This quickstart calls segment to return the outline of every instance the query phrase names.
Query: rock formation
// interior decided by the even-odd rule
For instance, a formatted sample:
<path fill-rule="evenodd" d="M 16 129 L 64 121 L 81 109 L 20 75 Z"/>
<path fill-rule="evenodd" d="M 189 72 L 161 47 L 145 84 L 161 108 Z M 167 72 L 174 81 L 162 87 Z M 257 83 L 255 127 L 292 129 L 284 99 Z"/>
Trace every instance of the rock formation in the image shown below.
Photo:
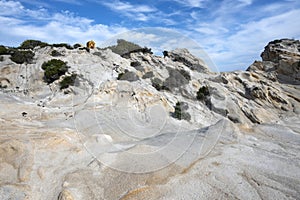
<path fill-rule="evenodd" d="M 30 62 L 17 63 L 11 60 L 11 54 L 3 54 L 0 66 L 0 199 L 56 199 L 60 200 L 93 199 L 173 199 L 300 199 L 300 125 L 299 121 L 300 107 L 299 73 L 300 59 L 300 44 L 298 40 L 283 39 L 270 42 L 262 54 L 262 61 L 256 61 L 245 71 L 224 72 L 220 73 L 212 72 L 202 60 L 194 56 L 186 49 L 178 49 L 164 53 L 164 57 L 154 55 L 147 51 L 128 51 L 125 57 L 115 53 L 110 49 L 69 49 L 63 46 L 48 45 L 36 46 L 31 50 L 34 56 Z M 46 71 L 41 68 L 44 63 L 55 58 L 67 63 L 67 68 L 51 82 L 46 81 Z M 57 67 L 49 65 L 49 72 L 54 73 Z M 119 48 L 122 55 L 124 49 Z"/>

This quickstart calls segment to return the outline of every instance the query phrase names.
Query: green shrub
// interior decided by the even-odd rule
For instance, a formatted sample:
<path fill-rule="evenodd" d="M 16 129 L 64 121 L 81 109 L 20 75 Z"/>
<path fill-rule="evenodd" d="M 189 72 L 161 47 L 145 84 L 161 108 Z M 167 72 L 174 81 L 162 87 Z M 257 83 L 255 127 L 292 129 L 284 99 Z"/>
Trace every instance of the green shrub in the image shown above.
<path fill-rule="evenodd" d="M 72 46 L 66 43 L 60 43 L 58 44 L 52 44 L 53 47 L 64 47 L 71 50 L 72 49 L 74 49 Z"/>
<path fill-rule="evenodd" d="M 38 46 L 43 47 L 48 46 L 49 44 L 42 42 L 38 40 L 25 40 L 20 46 L 19 48 L 22 49 L 33 49 Z"/>
<path fill-rule="evenodd" d="M 0 46 L 0 55 L 5 55 L 9 54 L 9 52 L 7 48 L 5 46 L 1 45 Z"/>
<path fill-rule="evenodd" d="M 188 104 L 187 104 L 183 102 L 177 102 L 174 108 L 175 108 L 174 114 L 173 112 L 172 115 L 173 117 L 178 119 L 180 120 L 184 119 L 182 120 L 190 121 L 191 119 L 191 115 L 187 112 L 186 111 L 188 108 Z"/>
<path fill-rule="evenodd" d="M 69 67 L 68 67 L 66 62 L 57 59 L 53 59 L 47 62 L 45 62 L 42 64 L 42 68 L 44 71 L 44 80 L 49 84 L 60 78 L 60 76 L 64 75 L 68 70 Z"/>
<path fill-rule="evenodd" d="M 20 50 L 15 50 L 12 54 L 10 59 L 14 62 L 18 64 L 22 64 L 26 62 L 27 63 L 31 63 L 35 54 L 31 51 L 30 50 L 26 51 Z"/>
<path fill-rule="evenodd" d="M 61 90 L 69 87 L 70 86 L 74 86 L 77 75 L 78 74 L 73 74 L 70 76 L 65 76 L 61 82 L 58 84 L 60 84 L 60 88 Z"/>
<path fill-rule="evenodd" d="M 73 45 L 73 48 L 76 49 L 82 47 L 82 45 L 78 43 L 77 43 Z"/>
<path fill-rule="evenodd" d="M 284 40 L 280 39 L 276 39 L 273 41 L 269 42 L 269 44 L 275 44 L 280 43 Z"/>
<path fill-rule="evenodd" d="M 54 50 L 51 52 L 51 56 L 55 57 L 62 56 L 62 54 L 56 50 Z"/>
<path fill-rule="evenodd" d="M 202 86 L 197 92 L 197 96 L 195 97 L 199 100 L 204 100 L 206 96 L 208 96 L 210 94 L 209 91 L 208 86 Z"/>
<path fill-rule="evenodd" d="M 164 57 L 168 57 L 169 56 L 169 52 L 167 51 L 163 51 L 163 55 Z"/>

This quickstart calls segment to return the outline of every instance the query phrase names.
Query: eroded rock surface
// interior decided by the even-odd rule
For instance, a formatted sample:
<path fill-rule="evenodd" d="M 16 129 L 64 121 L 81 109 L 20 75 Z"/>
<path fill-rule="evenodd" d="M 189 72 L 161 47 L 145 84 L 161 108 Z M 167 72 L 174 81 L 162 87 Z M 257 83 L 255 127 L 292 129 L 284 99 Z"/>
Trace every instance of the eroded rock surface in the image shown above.
<path fill-rule="evenodd" d="M 60 47 L 38 47 L 34 48 L 35 57 L 31 63 L 17 64 L 11 61 L 9 55 L 5 55 L 0 65 L 0 199 L 56 199 L 60 200 L 101 199 L 222 199 L 299 199 L 300 195 L 300 124 L 299 120 L 300 106 L 299 69 L 299 41 L 284 39 L 268 43 L 262 55 L 263 61 L 257 61 L 245 71 L 219 73 L 211 72 L 202 60 L 192 55 L 185 49 L 179 49 L 165 53 L 165 57 L 156 56 L 148 52 L 136 51 L 122 57 L 109 50 L 90 49 L 90 51 Z M 44 72 L 40 65 L 54 57 L 50 54 L 53 50 L 57 51 L 55 58 L 68 62 L 69 72 L 49 85 L 43 80 Z M 60 80 L 72 73 L 77 73 L 75 84 L 60 90 Z M 190 121 L 176 119 L 171 116 L 180 116 L 180 111 L 191 115 Z M 179 101 L 183 106 L 179 109 L 174 107 Z M 200 88 L 207 88 L 206 93 Z"/>

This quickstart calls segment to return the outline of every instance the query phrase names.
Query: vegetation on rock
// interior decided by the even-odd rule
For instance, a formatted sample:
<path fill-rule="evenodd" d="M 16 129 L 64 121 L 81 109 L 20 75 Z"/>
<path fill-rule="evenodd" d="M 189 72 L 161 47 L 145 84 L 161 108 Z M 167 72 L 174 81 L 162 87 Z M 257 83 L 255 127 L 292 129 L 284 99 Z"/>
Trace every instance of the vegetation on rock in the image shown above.
<path fill-rule="evenodd" d="M 30 50 L 25 50 L 27 51 L 21 50 L 15 50 L 12 54 L 10 59 L 14 62 L 18 64 L 29 63 L 31 63 L 35 54 Z"/>
<path fill-rule="evenodd" d="M 38 40 L 26 40 L 17 48 L 20 49 L 33 49 L 38 46 L 43 47 L 49 46 L 54 47 L 64 47 L 68 49 L 75 49 L 72 46 L 66 43 L 49 44 Z"/>
<path fill-rule="evenodd" d="M 72 49 L 74 49 L 72 46 L 66 43 L 61 43 L 57 44 L 53 44 L 50 46 L 57 47 L 64 47 L 71 50 Z"/>
<path fill-rule="evenodd" d="M 56 59 L 52 59 L 52 60 L 45 62 L 42 64 L 42 68 L 44 71 L 44 80 L 49 84 L 60 78 L 60 76 L 64 75 L 68 70 L 69 66 L 68 68 L 67 63 L 61 60 Z"/>
<path fill-rule="evenodd" d="M 5 46 L 1 45 L 0 46 L 0 55 L 5 55 L 9 54 L 9 52 L 7 48 Z"/>
<path fill-rule="evenodd" d="M 202 86 L 197 92 L 196 98 L 199 100 L 204 100 L 206 96 L 208 96 L 210 94 L 209 91 L 208 86 Z"/>
<path fill-rule="evenodd" d="M 174 108 L 175 108 L 175 110 L 172 114 L 172 117 L 176 118 L 180 120 L 184 120 L 189 121 L 191 120 L 191 115 L 187 112 L 186 111 L 188 108 L 188 104 L 183 102 L 177 102 Z"/>
<path fill-rule="evenodd" d="M 162 52 L 164 57 L 168 57 L 169 56 L 169 52 L 168 51 L 164 51 Z"/>
<path fill-rule="evenodd" d="M 43 47 L 50 45 L 44 42 L 42 42 L 38 40 L 25 40 L 20 46 L 19 48 L 22 49 L 33 49 L 38 46 Z"/>
<path fill-rule="evenodd" d="M 73 45 L 73 48 L 76 49 L 84 46 L 80 45 L 82 44 L 77 43 Z"/>
<path fill-rule="evenodd" d="M 65 76 L 61 82 L 58 84 L 60 84 L 60 88 L 61 90 L 69 87 L 70 86 L 74 86 L 77 75 L 78 74 L 73 74 L 70 76 Z"/>
<path fill-rule="evenodd" d="M 62 56 L 62 54 L 56 50 L 54 50 L 51 52 L 51 56 L 55 57 Z"/>

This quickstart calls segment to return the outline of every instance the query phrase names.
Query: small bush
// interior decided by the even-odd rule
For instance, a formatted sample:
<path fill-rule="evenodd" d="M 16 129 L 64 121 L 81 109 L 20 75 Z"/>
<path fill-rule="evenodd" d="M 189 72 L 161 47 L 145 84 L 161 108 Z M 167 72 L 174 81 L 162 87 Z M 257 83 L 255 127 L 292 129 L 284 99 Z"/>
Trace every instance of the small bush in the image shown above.
<path fill-rule="evenodd" d="M 27 63 L 31 63 L 35 54 L 31 51 L 29 50 L 27 51 L 17 50 L 12 54 L 10 59 L 14 62 L 18 64 L 22 64 L 26 62 Z"/>
<path fill-rule="evenodd" d="M 64 47 L 71 50 L 72 49 L 74 48 L 70 45 L 66 43 L 60 43 L 58 44 L 52 44 L 53 47 Z"/>
<path fill-rule="evenodd" d="M 280 43 L 284 40 L 280 39 L 276 39 L 273 41 L 269 42 L 269 44 L 275 44 Z"/>
<path fill-rule="evenodd" d="M 68 67 L 66 62 L 57 59 L 53 59 L 47 62 L 45 62 L 42 64 L 42 68 L 44 71 L 44 80 L 49 84 L 60 78 L 60 76 L 64 75 L 68 70 L 69 67 Z"/>
<path fill-rule="evenodd" d="M 120 73 L 118 76 L 117 80 L 126 80 L 131 82 L 139 80 L 139 77 L 133 72 L 131 72 L 127 70 L 126 69 L 125 73 Z"/>
<path fill-rule="evenodd" d="M 38 40 L 27 40 L 25 41 L 21 44 L 19 48 L 22 49 L 33 49 L 38 46 L 43 47 L 48 46 L 49 44 L 42 42 Z"/>
<path fill-rule="evenodd" d="M 82 47 L 82 45 L 78 43 L 77 43 L 73 45 L 73 48 L 76 49 Z"/>
<path fill-rule="evenodd" d="M 163 51 L 163 55 L 164 57 L 168 57 L 169 56 L 169 52 L 167 51 Z"/>
<path fill-rule="evenodd" d="M 186 111 L 188 108 L 188 104 L 187 104 L 183 102 L 177 102 L 174 108 L 175 108 L 174 114 L 173 112 L 172 115 L 173 117 L 178 119 L 181 120 L 183 119 L 184 120 L 190 121 L 191 119 L 191 115 L 187 112 Z"/>
<path fill-rule="evenodd" d="M 55 57 L 62 56 L 62 54 L 56 50 L 54 50 L 51 52 L 51 56 Z"/>
<path fill-rule="evenodd" d="M 4 46 L 2 45 L 0 45 L 0 55 L 8 55 L 9 53 L 8 49 Z"/>
<path fill-rule="evenodd" d="M 202 86 L 197 92 L 197 96 L 195 97 L 199 100 L 204 100 L 206 96 L 208 96 L 210 94 L 209 91 L 208 86 Z"/>
<path fill-rule="evenodd" d="M 60 88 L 61 90 L 69 87 L 70 86 L 74 86 L 77 75 L 78 74 L 73 74 L 70 76 L 65 76 L 61 82 L 58 84 L 60 84 Z"/>

